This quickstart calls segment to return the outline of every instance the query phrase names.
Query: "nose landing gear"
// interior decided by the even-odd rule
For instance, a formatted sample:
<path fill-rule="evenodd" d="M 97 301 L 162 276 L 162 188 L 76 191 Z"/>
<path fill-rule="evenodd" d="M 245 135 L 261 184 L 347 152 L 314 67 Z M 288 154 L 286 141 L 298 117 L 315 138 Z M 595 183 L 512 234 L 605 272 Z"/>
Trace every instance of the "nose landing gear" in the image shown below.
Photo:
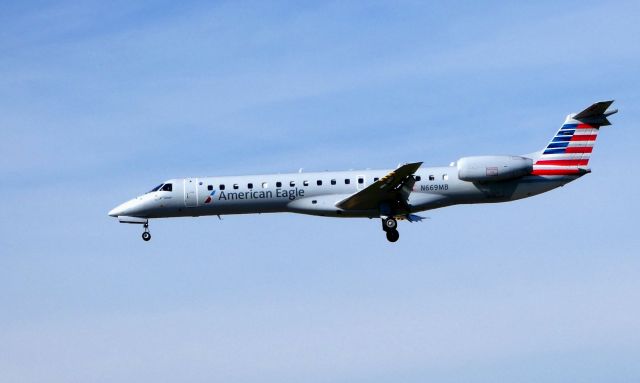
<path fill-rule="evenodd" d="M 142 234 L 142 238 L 144 241 L 148 241 L 151 239 L 151 235 L 148 228 L 148 223 L 145 223 L 144 226 L 144 231 Z"/>
<path fill-rule="evenodd" d="M 399 237 L 399 233 L 397 229 L 397 222 L 393 217 L 389 217 L 387 218 L 383 218 L 382 221 L 382 225 L 383 229 L 386 233 L 386 237 L 389 242 L 394 242 L 398 241 Z"/>

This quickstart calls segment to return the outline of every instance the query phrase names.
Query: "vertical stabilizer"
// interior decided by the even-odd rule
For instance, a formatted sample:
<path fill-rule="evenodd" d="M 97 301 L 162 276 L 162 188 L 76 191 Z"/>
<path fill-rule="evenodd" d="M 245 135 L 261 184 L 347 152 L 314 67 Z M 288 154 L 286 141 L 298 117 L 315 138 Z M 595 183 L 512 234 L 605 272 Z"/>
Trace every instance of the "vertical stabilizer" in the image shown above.
<path fill-rule="evenodd" d="M 564 123 L 534 164 L 532 175 L 568 175 L 583 174 L 589 172 L 588 164 L 599 130 L 601 126 L 611 125 L 607 117 L 617 112 L 617 109 L 607 110 L 614 100 L 595 103 L 581 112 L 567 116 Z"/>

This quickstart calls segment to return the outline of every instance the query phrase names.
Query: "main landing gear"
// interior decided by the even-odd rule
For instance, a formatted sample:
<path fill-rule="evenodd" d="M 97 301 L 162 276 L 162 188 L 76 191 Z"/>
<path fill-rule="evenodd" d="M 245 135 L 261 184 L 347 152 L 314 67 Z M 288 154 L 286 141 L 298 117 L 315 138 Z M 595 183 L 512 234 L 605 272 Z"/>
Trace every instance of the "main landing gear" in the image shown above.
<path fill-rule="evenodd" d="M 151 239 L 151 235 L 148 228 L 148 223 L 145 223 L 144 226 L 144 231 L 142 234 L 142 238 L 144 241 L 148 241 Z"/>
<path fill-rule="evenodd" d="M 386 233 L 387 240 L 390 242 L 394 242 L 398 241 L 399 237 L 399 233 L 397 229 L 397 222 L 393 217 L 389 217 L 387 218 L 383 218 L 382 221 L 382 225 L 383 229 Z"/>

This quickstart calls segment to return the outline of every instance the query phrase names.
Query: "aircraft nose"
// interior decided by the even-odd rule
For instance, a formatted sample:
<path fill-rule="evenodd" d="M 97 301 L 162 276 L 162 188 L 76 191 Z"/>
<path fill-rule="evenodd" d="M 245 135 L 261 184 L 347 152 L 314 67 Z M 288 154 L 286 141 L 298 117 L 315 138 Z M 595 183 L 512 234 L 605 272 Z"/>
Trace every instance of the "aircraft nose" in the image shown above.
<path fill-rule="evenodd" d="M 138 204 L 135 198 L 131 200 L 130 200 L 115 207 L 109 212 L 109 216 L 114 217 L 120 216 L 123 215 L 131 215 L 131 213 L 133 213 L 135 209 Z"/>
<path fill-rule="evenodd" d="M 142 205 L 138 200 L 134 198 L 134 199 L 128 201 L 121 204 L 109 211 L 108 215 L 112 217 L 125 216 L 136 215 L 134 214 L 138 213 Z"/>
<path fill-rule="evenodd" d="M 114 208 L 109 211 L 108 215 L 112 217 L 118 217 L 119 215 L 123 215 L 124 211 L 126 210 L 124 204 L 121 204 Z"/>

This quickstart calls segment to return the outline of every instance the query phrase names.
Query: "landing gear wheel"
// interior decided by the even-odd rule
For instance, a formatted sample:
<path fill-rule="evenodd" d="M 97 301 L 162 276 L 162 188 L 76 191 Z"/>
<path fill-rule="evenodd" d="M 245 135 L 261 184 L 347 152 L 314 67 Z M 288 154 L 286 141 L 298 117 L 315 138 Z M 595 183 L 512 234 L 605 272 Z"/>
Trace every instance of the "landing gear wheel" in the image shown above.
<path fill-rule="evenodd" d="M 390 242 L 394 242 L 398 241 L 399 237 L 399 232 L 396 230 L 388 230 L 386 233 L 387 240 Z"/>
<path fill-rule="evenodd" d="M 394 230 L 397 228 L 397 221 L 393 218 L 387 218 L 383 219 L 383 226 L 385 231 Z"/>
<path fill-rule="evenodd" d="M 151 235 L 148 228 L 149 227 L 148 223 L 145 223 L 143 227 L 144 227 L 144 231 L 142 234 L 142 238 L 144 241 L 148 241 L 151 239 Z"/>

